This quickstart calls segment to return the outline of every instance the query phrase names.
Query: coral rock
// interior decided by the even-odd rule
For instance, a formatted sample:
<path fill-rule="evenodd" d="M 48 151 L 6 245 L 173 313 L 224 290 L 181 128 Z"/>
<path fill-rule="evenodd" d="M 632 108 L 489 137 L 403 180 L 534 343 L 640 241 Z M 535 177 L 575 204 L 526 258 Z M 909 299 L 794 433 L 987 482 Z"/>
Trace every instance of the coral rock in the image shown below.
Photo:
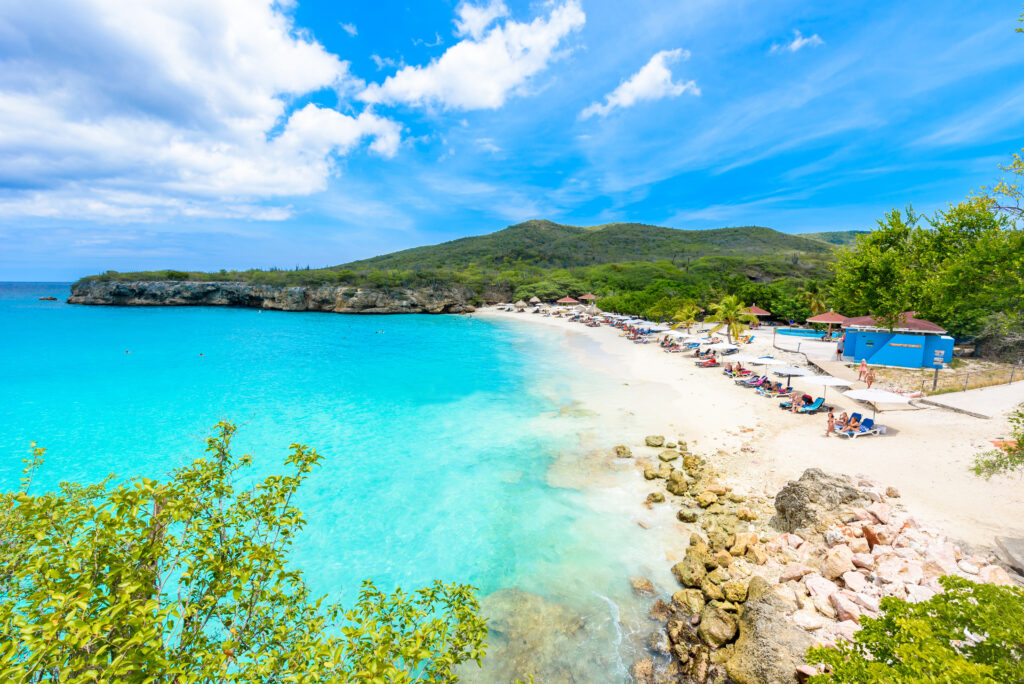
<path fill-rule="evenodd" d="M 634 593 L 640 596 L 654 596 L 656 592 L 655 588 L 650 579 L 640 576 L 634 576 L 629 579 Z"/>
<path fill-rule="evenodd" d="M 845 572 L 853 570 L 854 566 L 852 562 L 853 552 L 847 545 L 837 545 L 829 549 L 821 566 L 821 574 L 828 579 L 833 580 L 841 576 Z"/>
<path fill-rule="evenodd" d="M 890 517 L 890 510 L 889 506 L 883 503 L 877 502 L 870 505 L 867 510 L 880 524 L 888 524 Z"/>
<path fill-rule="evenodd" d="M 980 569 L 979 574 L 981 581 L 992 584 L 1009 586 L 1013 583 L 1007 572 L 1001 567 L 997 565 L 990 565 Z"/>
<path fill-rule="evenodd" d="M 839 592 L 832 594 L 829 598 L 839 620 L 844 621 L 850 620 L 855 622 L 859 622 L 861 612 L 856 603 Z"/>
<path fill-rule="evenodd" d="M 622 445 L 614 446 L 614 450 L 616 457 L 621 458 L 632 458 L 633 456 L 631 450 L 626 446 Z"/>
<path fill-rule="evenodd" d="M 662 447 L 665 442 L 664 436 L 658 435 L 650 435 L 645 437 L 645 444 L 650 447 Z"/>

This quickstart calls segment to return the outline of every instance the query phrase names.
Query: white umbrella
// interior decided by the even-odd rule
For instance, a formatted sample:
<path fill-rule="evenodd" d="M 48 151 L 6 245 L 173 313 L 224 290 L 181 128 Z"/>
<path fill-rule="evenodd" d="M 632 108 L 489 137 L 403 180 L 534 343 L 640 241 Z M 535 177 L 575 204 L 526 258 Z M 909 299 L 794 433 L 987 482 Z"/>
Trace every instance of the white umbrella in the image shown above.
<path fill-rule="evenodd" d="M 683 333 L 676 330 L 669 330 L 667 334 L 667 336 L 682 338 L 686 338 L 687 336 Z"/>
<path fill-rule="evenodd" d="M 753 357 L 749 355 L 741 354 L 737 354 L 735 355 L 731 355 L 730 360 L 731 362 L 746 363 L 750 364 L 756 361 L 756 357 Z"/>
<path fill-rule="evenodd" d="M 768 357 L 760 357 L 751 362 L 756 365 L 773 366 L 785 365 L 786 362 L 781 360 Z"/>
<path fill-rule="evenodd" d="M 844 396 L 857 400 L 871 403 L 873 408 L 873 419 L 877 410 L 877 404 L 882 403 L 909 403 L 911 399 L 906 396 L 878 389 L 855 389 L 844 392 Z"/>
<path fill-rule="evenodd" d="M 654 333 L 670 331 L 671 329 L 668 327 L 658 325 L 660 326 L 651 327 L 650 332 Z"/>
<path fill-rule="evenodd" d="M 792 366 L 775 367 L 772 372 L 779 377 L 786 376 L 788 385 L 791 381 L 791 378 L 795 376 L 802 376 L 809 375 L 811 372 L 803 368 Z"/>
<path fill-rule="evenodd" d="M 726 342 L 721 342 L 709 345 L 709 349 L 724 351 L 730 349 L 737 348 L 737 345 Z"/>
<path fill-rule="evenodd" d="M 812 375 L 802 379 L 802 381 L 808 384 L 823 386 L 825 387 L 824 393 L 827 398 L 827 391 L 828 387 L 835 387 L 842 386 L 846 387 L 852 384 L 851 382 L 837 377 L 826 375 Z"/>

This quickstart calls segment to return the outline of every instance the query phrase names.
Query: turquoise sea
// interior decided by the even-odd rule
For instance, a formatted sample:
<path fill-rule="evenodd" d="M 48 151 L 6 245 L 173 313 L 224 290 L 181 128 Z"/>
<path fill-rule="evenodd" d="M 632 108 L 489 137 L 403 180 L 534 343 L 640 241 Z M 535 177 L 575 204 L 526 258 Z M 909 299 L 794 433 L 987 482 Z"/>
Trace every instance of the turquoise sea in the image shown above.
<path fill-rule="evenodd" d="M 506 682 L 511 675 L 539 674 L 538 681 L 627 682 L 626 668 L 639 651 L 646 607 L 632 598 L 625 580 L 634 569 L 623 549 L 633 543 L 635 524 L 587 505 L 580 490 L 549 485 L 548 472 L 555 458 L 581 448 L 568 383 L 576 371 L 556 341 L 521 326 L 447 315 L 355 316 L 216 308 L 126 308 L 67 306 L 68 284 L 7 283 L 0 288 L 0 485 L 13 489 L 32 440 L 48 449 L 37 486 L 51 487 L 60 480 L 95 481 L 109 474 L 157 478 L 201 455 L 205 437 L 221 418 L 240 424 L 235 448 L 253 453 L 260 474 L 279 471 L 290 443 L 301 442 L 316 448 L 326 458 L 305 486 L 299 503 L 309 521 L 294 556 L 314 591 L 345 601 L 354 597 L 361 580 L 370 576 L 382 587 L 416 588 L 438 578 L 478 586 L 494 633 L 487 670 L 467 678 Z M 57 302 L 38 301 L 44 295 L 59 297 Z"/>

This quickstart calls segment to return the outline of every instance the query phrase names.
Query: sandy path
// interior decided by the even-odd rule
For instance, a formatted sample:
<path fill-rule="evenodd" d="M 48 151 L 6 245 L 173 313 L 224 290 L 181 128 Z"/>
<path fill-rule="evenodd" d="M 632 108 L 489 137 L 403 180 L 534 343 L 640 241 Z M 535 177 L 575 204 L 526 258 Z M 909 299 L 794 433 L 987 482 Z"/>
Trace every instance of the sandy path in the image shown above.
<path fill-rule="evenodd" d="M 983 481 L 966 470 L 975 452 L 988 446 L 987 440 L 1007 433 L 1005 414 L 994 420 L 984 420 L 935 408 L 880 412 L 876 421 L 889 427 L 888 435 L 851 440 L 825 436 L 825 415 L 803 416 L 781 411 L 775 402 L 736 386 L 717 369 L 697 369 L 688 355 L 664 353 L 657 344 L 639 345 L 626 341 L 614 327 L 589 328 L 563 319 L 485 309 L 473 315 L 541 327 L 559 335 L 576 362 L 595 371 L 592 385 L 573 388 L 582 404 L 600 415 L 601 437 L 607 444 L 636 442 L 646 433 L 682 435 L 697 452 L 713 457 L 717 467 L 742 491 L 772 494 L 808 467 L 869 476 L 884 486 L 897 486 L 907 509 L 917 518 L 970 545 L 992 546 L 996 535 L 1024 536 L 1024 497 L 1019 476 Z M 802 359 L 771 348 L 765 341 L 757 341 L 742 352 L 757 355 L 767 353 L 801 363 Z M 863 407 L 830 388 L 827 402 L 843 410 L 865 412 Z M 819 397 L 821 388 L 808 388 L 808 393 Z M 801 388 L 799 378 L 793 378 L 794 387 Z"/>

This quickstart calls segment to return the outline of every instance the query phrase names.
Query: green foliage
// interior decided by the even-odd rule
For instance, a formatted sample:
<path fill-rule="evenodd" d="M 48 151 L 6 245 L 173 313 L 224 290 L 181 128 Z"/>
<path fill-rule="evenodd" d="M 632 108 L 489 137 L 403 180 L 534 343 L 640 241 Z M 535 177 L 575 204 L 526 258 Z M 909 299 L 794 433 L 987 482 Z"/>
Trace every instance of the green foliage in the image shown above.
<path fill-rule="evenodd" d="M 672 315 L 672 319 L 676 322 L 675 328 L 685 327 L 689 330 L 696 322 L 700 311 L 698 307 L 692 303 L 686 303 Z"/>
<path fill-rule="evenodd" d="M 812 683 L 905 684 L 926 682 L 971 683 L 1024 682 L 1024 589 L 975 583 L 953 576 L 940 578 L 945 591 L 924 602 L 910 603 L 891 597 L 882 598 L 879 618 L 863 618 L 853 643 L 841 642 L 837 648 L 813 647 L 807 654 L 807 662 L 828 664 L 832 669 L 830 673 L 811 677 Z"/>
<path fill-rule="evenodd" d="M 754 323 L 758 320 L 756 316 L 743 312 L 748 308 L 736 295 L 730 295 L 725 297 L 719 302 L 711 306 L 713 319 L 719 323 L 710 331 L 714 332 L 725 329 L 730 342 L 748 328 L 746 324 Z"/>
<path fill-rule="evenodd" d="M 1009 416 L 1009 421 L 1011 428 L 1011 436 L 1006 444 L 1002 447 L 980 453 L 975 456 L 975 460 L 970 469 L 976 475 L 988 479 L 996 475 L 1011 474 L 1024 471 L 1024 407 L 1020 407 Z"/>
<path fill-rule="evenodd" d="M 853 246 L 856 242 L 858 236 L 866 234 L 869 231 L 855 230 L 847 231 L 835 231 L 812 233 L 801 233 L 801 237 L 818 240 L 832 245 L 846 247 Z"/>
<path fill-rule="evenodd" d="M 368 580 L 350 611 L 311 597 L 300 572 L 288 566 L 289 550 L 305 521 L 292 498 L 321 458 L 316 451 L 295 443 L 286 461 L 288 474 L 271 476 L 241 490 L 235 485 L 253 461 L 248 454 L 236 459 L 229 449 L 235 426 L 221 422 L 207 444 L 207 456 L 175 472 L 167 482 L 140 479 L 113 486 L 110 479 L 92 486 L 63 482 L 56 493 L 31 494 L 32 474 L 42 461 L 43 450 L 35 448 L 20 489 L 0 495 L 0 666 L 2 681 L 274 682 L 291 681 L 382 682 L 454 682 L 453 665 L 483 658 L 486 629 L 471 586 L 437 583 L 412 593 L 383 594 Z"/>
<path fill-rule="evenodd" d="M 999 311 L 1018 317 L 1024 306 L 1024 235 L 989 197 L 972 197 L 926 218 L 928 228 L 921 226 L 922 217 L 908 207 L 905 213 L 894 208 L 879 223 L 878 229 L 858 238 L 855 248 L 839 250 L 833 269 L 836 276 L 831 289 L 836 308 L 848 316 L 872 314 L 894 325 L 900 312 L 914 309 L 921 317 L 940 323 L 957 337 L 972 336 L 981 331 L 985 318 Z"/>

